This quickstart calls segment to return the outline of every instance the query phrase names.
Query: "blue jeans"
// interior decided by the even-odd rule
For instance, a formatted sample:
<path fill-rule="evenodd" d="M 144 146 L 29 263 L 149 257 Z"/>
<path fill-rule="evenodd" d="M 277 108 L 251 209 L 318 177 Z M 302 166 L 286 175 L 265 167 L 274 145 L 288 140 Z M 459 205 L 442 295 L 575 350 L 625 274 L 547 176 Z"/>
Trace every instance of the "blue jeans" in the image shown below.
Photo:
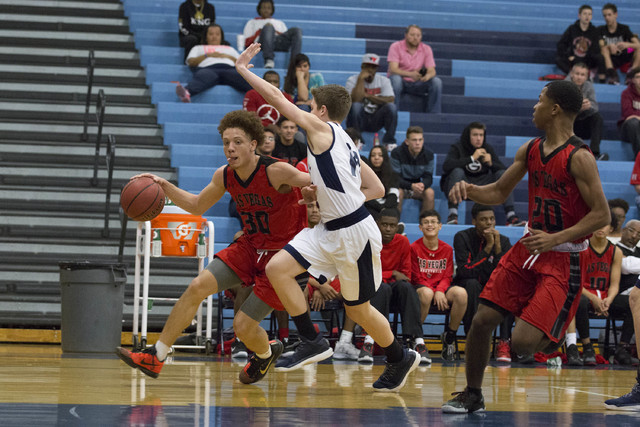
<path fill-rule="evenodd" d="M 385 133 L 382 142 L 386 144 L 396 143 L 395 134 L 397 126 L 397 106 L 393 103 L 387 103 L 382 105 L 373 113 L 367 113 L 364 109 L 364 104 L 360 102 L 353 102 L 347 120 L 347 127 L 353 127 L 360 131 L 372 132 L 376 132 L 384 127 Z"/>
<path fill-rule="evenodd" d="M 273 26 L 268 24 L 262 28 L 259 39 L 260 42 L 264 60 L 274 60 L 274 51 L 285 51 L 290 50 L 290 60 L 292 60 L 295 56 L 301 52 L 302 38 L 302 29 L 295 27 L 289 29 L 283 34 L 277 35 Z"/>
<path fill-rule="evenodd" d="M 391 83 L 394 91 L 396 106 L 399 108 L 401 94 L 405 93 L 426 98 L 425 112 L 436 113 L 442 113 L 442 108 L 441 102 L 442 98 L 442 82 L 440 78 L 436 76 L 426 82 L 419 81 L 415 82 L 411 82 L 404 80 L 402 76 L 395 74 L 390 76 Z"/>
<path fill-rule="evenodd" d="M 217 85 L 226 85 L 230 86 L 244 94 L 252 88 L 240 74 L 232 66 L 224 64 L 217 64 L 206 67 L 195 69 L 193 78 L 186 87 L 192 96 L 202 92 Z"/>

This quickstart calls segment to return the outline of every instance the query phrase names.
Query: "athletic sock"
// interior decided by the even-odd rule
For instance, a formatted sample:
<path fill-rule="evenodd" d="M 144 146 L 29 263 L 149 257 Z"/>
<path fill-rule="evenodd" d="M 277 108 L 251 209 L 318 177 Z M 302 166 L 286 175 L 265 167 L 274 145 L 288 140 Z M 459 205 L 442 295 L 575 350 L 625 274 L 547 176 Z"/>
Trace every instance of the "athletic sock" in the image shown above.
<path fill-rule="evenodd" d="M 160 362 L 163 362 L 166 358 L 171 348 L 160 341 L 157 341 L 155 345 L 156 351 L 156 356 Z"/>
<path fill-rule="evenodd" d="M 346 343 L 351 343 L 353 335 L 353 333 L 354 332 L 350 331 L 343 330 L 340 337 L 339 342 Z"/>
<path fill-rule="evenodd" d="M 391 345 L 383 348 L 384 352 L 385 352 L 386 358 L 387 363 L 396 363 L 401 361 L 404 357 L 404 353 L 402 347 L 398 341 L 394 339 Z"/>
<path fill-rule="evenodd" d="M 449 208 L 449 213 L 447 214 L 452 215 L 458 215 L 458 209 L 456 208 Z"/>
<path fill-rule="evenodd" d="M 260 354 L 256 353 L 256 356 L 261 359 L 263 359 L 263 360 L 268 358 L 271 357 L 272 353 L 271 347 L 269 344 L 268 349 L 268 351 L 262 354 Z"/>
<path fill-rule="evenodd" d="M 574 333 L 567 333 L 566 336 L 566 347 L 577 344 L 577 335 L 574 331 Z"/>
<path fill-rule="evenodd" d="M 303 314 L 296 316 L 292 316 L 292 319 L 298 330 L 298 334 L 308 340 L 313 341 L 319 334 L 316 330 L 311 320 L 308 312 L 304 312 Z"/>

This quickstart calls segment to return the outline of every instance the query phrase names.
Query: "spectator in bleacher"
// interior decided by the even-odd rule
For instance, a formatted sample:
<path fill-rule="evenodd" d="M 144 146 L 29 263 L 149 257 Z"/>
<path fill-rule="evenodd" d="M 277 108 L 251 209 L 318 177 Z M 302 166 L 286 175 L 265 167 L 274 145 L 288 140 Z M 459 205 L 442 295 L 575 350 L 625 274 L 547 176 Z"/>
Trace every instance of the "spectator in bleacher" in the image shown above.
<path fill-rule="evenodd" d="M 411 248 L 407 237 L 397 233 L 399 221 L 399 213 L 397 209 L 390 208 L 382 210 L 376 220 L 382 236 L 383 247 L 381 252 L 382 272 L 382 282 L 378 290 L 370 301 L 371 305 L 388 318 L 391 307 L 396 307 L 401 315 L 403 338 L 412 342 L 415 349 L 421 357 L 421 363 L 431 363 L 427 349 L 424 343 L 421 318 L 421 306 L 416 289 L 412 284 L 410 279 L 412 271 L 411 260 Z M 373 338 L 367 335 L 358 358 L 358 362 L 373 362 Z"/>
<path fill-rule="evenodd" d="M 602 7 L 602 13 L 606 24 L 597 28 L 600 33 L 600 44 L 601 52 L 604 58 L 608 83 L 613 84 L 619 84 L 617 69 L 624 71 L 631 67 L 635 68 L 640 66 L 640 41 L 637 35 L 632 32 L 628 26 L 617 22 L 618 14 L 616 4 L 608 3 Z"/>
<path fill-rule="evenodd" d="M 179 6 L 179 17 L 178 21 L 179 27 L 179 40 L 180 46 L 184 48 L 184 60 L 186 61 L 187 56 L 193 47 L 200 44 L 204 31 L 207 27 L 215 23 L 215 7 L 206 0 L 186 0 Z"/>
<path fill-rule="evenodd" d="M 250 89 L 245 95 L 243 102 L 243 109 L 256 112 L 265 127 L 271 124 L 277 124 L 281 116 L 278 110 L 266 102 L 266 100 L 254 89 Z M 276 71 L 270 70 L 264 73 L 263 79 L 267 81 L 276 87 L 280 89 L 280 76 Z M 292 102 L 294 102 L 290 95 L 283 92 L 285 97 Z"/>
<path fill-rule="evenodd" d="M 387 56 L 388 68 L 387 74 L 391 81 L 395 96 L 395 103 L 399 110 L 401 94 L 405 93 L 424 97 L 423 112 L 441 113 L 442 83 L 441 79 L 436 76 L 436 65 L 431 47 L 422 42 L 422 32 L 420 27 L 416 25 L 410 25 L 405 30 L 405 38 L 390 45 Z"/>
<path fill-rule="evenodd" d="M 629 220 L 622 229 L 622 233 L 620 241 L 615 245 L 622 250 L 623 258 L 621 264 L 621 272 L 619 293 L 613 301 L 611 309 L 616 306 L 618 311 L 626 313 L 623 317 L 622 331 L 618 347 L 615 352 L 614 357 L 617 363 L 627 365 L 636 362 L 629 353 L 629 343 L 633 333 L 633 321 L 631 313 L 629 309 L 629 293 L 634 286 L 640 273 L 640 248 L 636 247 L 640 239 L 640 221 L 636 220 Z"/>
<path fill-rule="evenodd" d="M 325 85 L 324 79 L 321 73 L 310 73 L 310 62 L 307 55 L 300 53 L 294 56 L 290 63 L 285 77 L 284 88 L 284 92 L 292 96 L 295 104 L 300 108 L 308 112 L 311 112 L 311 101 L 313 97 L 311 93 L 312 89 Z"/>
<path fill-rule="evenodd" d="M 306 145 L 295 139 L 298 131 L 298 126 L 292 121 L 283 116 L 280 119 L 278 123 L 279 131 L 279 136 L 276 140 L 275 147 L 271 156 L 282 159 L 295 166 L 302 160 L 307 157 L 307 150 Z"/>
<path fill-rule="evenodd" d="M 288 29 L 286 25 L 283 21 L 273 18 L 275 8 L 273 0 L 260 0 L 257 6 L 258 17 L 250 20 L 246 23 L 243 31 L 243 35 L 245 43 L 245 48 L 254 43 L 260 43 L 264 61 L 264 68 L 274 68 L 274 51 L 286 51 L 290 50 L 290 61 L 301 52 L 302 40 L 302 29 L 295 27 Z"/>
<path fill-rule="evenodd" d="M 574 130 L 575 134 L 584 139 L 590 139 L 590 148 L 597 160 L 609 160 L 608 153 L 600 153 L 600 144 L 602 135 L 603 119 L 598 110 L 598 106 L 595 96 L 595 90 L 593 84 L 589 79 L 589 70 L 587 66 L 584 62 L 576 62 L 571 69 L 569 75 L 565 78 L 576 84 L 580 89 L 583 96 L 583 101 L 581 110 L 574 122 Z"/>
<path fill-rule="evenodd" d="M 452 247 L 438 238 L 442 225 L 439 213 L 432 209 L 420 213 L 419 227 L 422 232 L 423 236 L 411 244 L 411 258 L 412 268 L 411 281 L 416 288 L 420 300 L 421 310 L 421 324 L 424 322 L 432 305 L 441 311 L 450 310 L 449 320 L 441 337 L 442 343 L 442 358 L 447 361 L 457 360 L 459 356 L 457 349 L 456 331 L 461 323 L 467 307 L 467 294 L 465 288 L 458 286 L 451 286 L 454 266 L 453 251 Z"/>
<path fill-rule="evenodd" d="M 202 44 L 193 47 L 187 57 L 186 62 L 194 71 L 192 79 L 185 88 L 178 82 L 176 89 L 176 93 L 182 102 L 191 103 L 191 97 L 217 85 L 228 85 L 244 94 L 252 88 L 238 73 L 234 68 L 236 60 L 239 54 L 224 38 L 224 31 L 218 24 L 209 25 L 203 35 Z"/>
<path fill-rule="evenodd" d="M 629 205 L 626 200 L 619 198 L 608 200 L 608 204 L 611 211 L 612 215 L 616 216 L 616 226 L 608 236 L 608 238 L 611 242 L 615 244 L 620 240 L 622 227 L 626 220 L 626 216 L 629 209 Z M 632 182 L 634 178 L 632 173 Z"/>
<path fill-rule="evenodd" d="M 579 7 L 578 20 L 567 28 L 560 39 L 557 44 L 556 64 L 565 74 L 569 73 L 574 64 L 578 62 L 583 62 L 590 68 L 596 68 L 599 82 L 604 82 L 605 78 L 605 63 L 599 46 L 600 33 L 596 27 L 591 23 L 593 12 L 591 6 L 586 4 Z"/>
<path fill-rule="evenodd" d="M 398 119 L 396 105 L 394 101 L 394 92 L 389 79 L 385 76 L 377 73 L 381 59 L 377 54 L 368 53 L 363 56 L 360 73 L 350 76 L 347 80 L 345 88 L 351 94 L 352 104 L 347 120 L 347 126 L 356 128 L 360 131 L 376 132 L 384 127 L 385 134 L 382 140 L 384 144 L 396 146 L 395 133 Z"/>
<path fill-rule="evenodd" d="M 633 67 L 627 74 L 627 81 L 628 85 L 621 95 L 621 117 L 618 121 L 618 126 L 622 141 L 631 143 L 634 154 L 634 159 L 640 152 L 640 67 Z"/>
<path fill-rule="evenodd" d="M 487 282 L 490 276 L 502 257 L 511 247 L 510 240 L 495 229 L 496 223 L 495 214 L 492 206 L 474 203 L 471 212 L 473 227 L 459 231 L 455 234 L 453 244 L 457 269 L 455 277 L 454 284 L 462 287 L 466 290 L 468 297 L 467 309 L 463 321 L 465 333 L 469 331 L 472 319 L 478 308 L 479 295 Z"/>
<path fill-rule="evenodd" d="M 369 165 L 376 174 L 383 184 L 385 188 L 385 196 L 381 198 L 375 199 L 365 202 L 365 207 L 375 216 L 379 214 L 383 209 L 397 209 L 399 197 L 398 178 L 397 174 L 393 171 L 389 157 L 386 148 L 382 146 L 374 146 L 370 151 L 368 160 L 367 161 Z"/>
<path fill-rule="evenodd" d="M 479 122 L 473 122 L 465 127 L 458 142 L 451 146 L 443 165 L 443 172 L 440 182 L 441 190 L 447 195 L 457 182 L 463 181 L 478 185 L 485 185 L 497 181 L 505 171 L 506 167 L 499 158 L 495 150 L 486 140 L 486 126 Z M 514 209 L 514 197 L 511 193 L 503 204 L 507 225 L 519 226 L 523 224 L 517 216 Z M 447 220 L 447 224 L 458 224 L 458 205 L 448 200 L 449 211 Z"/>
<path fill-rule="evenodd" d="M 435 164 L 433 152 L 424 146 L 424 133 L 422 128 L 418 126 L 412 126 L 407 129 L 405 141 L 391 152 L 391 163 L 393 171 L 398 175 L 400 188 L 398 210 L 402 209 L 403 200 L 408 198 L 422 200 L 421 212 L 426 210 L 430 210 L 434 208 L 435 200 L 435 193 L 431 186 L 433 182 L 434 164 Z"/>
<path fill-rule="evenodd" d="M 622 314 L 615 311 L 621 307 L 611 305 L 618 293 L 620 278 L 622 251 L 608 240 L 607 236 L 613 229 L 617 228 L 617 217 L 611 212 L 611 223 L 594 232 L 590 238 L 587 250 L 580 252 L 580 263 L 582 288 L 582 293 L 579 305 L 573 320 L 567 329 L 566 340 L 567 356 L 569 365 L 580 366 L 584 365 L 593 366 L 597 364 L 594 350 L 590 339 L 589 322 L 589 312 L 593 311 L 597 316 L 608 316 L 610 312 L 614 316 Z M 577 346 L 576 328 L 583 345 L 583 357 L 580 356 Z"/>

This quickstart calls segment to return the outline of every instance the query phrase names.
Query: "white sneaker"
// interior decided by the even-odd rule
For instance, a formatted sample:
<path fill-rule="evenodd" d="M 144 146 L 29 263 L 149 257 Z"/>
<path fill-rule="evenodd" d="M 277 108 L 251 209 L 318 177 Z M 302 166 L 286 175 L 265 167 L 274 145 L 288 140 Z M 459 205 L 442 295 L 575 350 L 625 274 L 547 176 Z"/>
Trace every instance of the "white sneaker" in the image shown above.
<path fill-rule="evenodd" d="M 359 356 L 360 352 L 352 343 L 341 342 L 337 342 L 334 350 L 333 359 L 340 360 L 357 360 L 358 356 Z"/>
<path fill-rule="evenodd" d="M 264 63 L 264 68 L 273 69 L 275 65 L 274 60 L 270 59 L 267 59 Z"/>

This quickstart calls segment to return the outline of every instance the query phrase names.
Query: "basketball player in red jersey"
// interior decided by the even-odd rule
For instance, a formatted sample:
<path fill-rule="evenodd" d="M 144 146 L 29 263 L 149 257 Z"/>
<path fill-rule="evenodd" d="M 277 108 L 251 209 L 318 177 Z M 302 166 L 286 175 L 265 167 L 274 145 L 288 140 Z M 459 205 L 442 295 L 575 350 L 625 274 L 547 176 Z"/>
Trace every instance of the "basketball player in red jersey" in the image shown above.
<path fill-rule="evenodd" d="M 234 330 L 239 339 L 255 353 L 240 374 L 240 382 L 252 383 L 263 378 L 269 368 L 282 353 L 284 347 L 280 341 L 269 342 L 267 332 L 258 325 L 273 309 L 280 310 L 284 308 L 267 278 L 264 269 L 270 258 L 306 225 L 306 216 L 301 215 L 298 204 L 299 196 L 292 188 L 310 185 L 310 177 L 289 164 L 273 158 L 260 156 L 255 153 L 257 143 L 263 139 L 263 127 L 254 112 L 240 110 L 227 113 L 218 126 L 228 164 L 219 168 L 214 172 L 211 182 L 196 196 L 155 175 L 143 174 L 152 178 L 161 185 L 166 195 L 178 206 L 194 215 L 201 215 L 218 202 L 227 190 L 236 203 L 243 222 L 243 235 L 227 248 L 217 253 L 215 258 L 191 283 L 175 305 L 156 344 L 140 352 L 134 352 L 118 347 L 116 354 L 129 365 L 154 378 L 158 376 L 171 345 L 192 320 L 201 302 L 210 295 L 231 288 L 255 283 L 254 292 L 247 298 L 234 319 Z"/>
<path fill-rule="evenodd" d="M 466 371 L 467 387 L 441 406 L 444 413 L 461 413 L 481 411 L 485 408 L 481 388 L 485 368 L 488 362 L 492 332 L 509 311 L 518 318 L 512 336 L 512 349 L 519 354 L 531 354 L 557 346 L 576 311 L 581 292 L 579 254 L 589 246 L 585 236 L 610 223 L 610 212 L 603 192 L 594 157 L 588 148 L 573 132 L 573 123 L 582 106 L 582 96 L 578 87 L 570 81 L 554 81 L 544 87 L 534 108 L 533 121 L 536 127 L 545 132 L 545 137 L 532 140 L 518 149 L 513 163 L 497 182 L 482 187 L 460 181 L 452 188 L 448 197 L 456 204 L 468 198 L 478 203 L 494 205 L 503 203 L 519 181 L 528 173 L 529 203 L 527 234 L 505 254 L 480 295 L 480 304 L 468 335 L 466 351 Z"/>

